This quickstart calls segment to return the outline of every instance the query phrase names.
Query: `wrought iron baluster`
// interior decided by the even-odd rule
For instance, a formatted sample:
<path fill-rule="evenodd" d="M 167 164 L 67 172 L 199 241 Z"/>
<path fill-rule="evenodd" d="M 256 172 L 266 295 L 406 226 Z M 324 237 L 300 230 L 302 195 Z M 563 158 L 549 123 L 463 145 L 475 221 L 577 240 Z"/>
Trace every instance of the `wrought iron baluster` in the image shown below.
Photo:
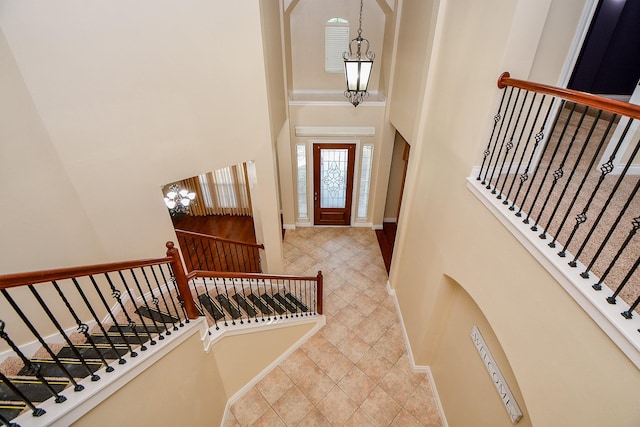
<path fill-rule="evenodd" d="M 227 284 L 227 280 L 226 278 L 222 278 L 225 294 L 227 299 L 229 303 L 229 306 L 232 311 L 233 308 L 233 304 L 230 297 Z M 236 324 L 235 319 L 233 315 L 231 315 L 232 319 L 232 325 L 234 325 Z"/>
<path fill-rule="evenodd" d="M 577 266 L 577 261 L 596 228 L 597 228 L 604 213 L 617 191 L 628 171 L 640 148 L 640 139 L 634 148 L 634 149 L 625 166 L 598 215 L 582 244 L 574 258 L 569 264 L 572 267 Z M 609 239 L 614 228 L 620 220 L 624 212 L 628 207 L 633 196 L 638 190 L 639 180 L 634 189 L 631 197 L 629 197 L 615 223 L 605 238 L 605 242 Z M 594 259 L 598 257 L 602 250 L 603 246 L 602 244 L 594 258 Z M 584 278 L 588 278 L 589 276 L 587 271 L 580 274 Z M 607 168 L 607 170 L 612 171 L 614 166 L 610 165 L 611 169 Z M 629 126 L 633 121 L 634 120 L 629 120 Z"/>
<path fill-rule="evenodd" d="M 184 323 L 190 323 L 188 316 L 184 307 L 184 300 L 178 288 L 175 276 L 172 268 L 170 263 L 165 265 L 169 271 L 170 282 L 172 283 L 178 302 L 182 312 L 182 318 L 180 315 L 181 320 L 180 327 L 184 326 L 182 320 L 184 317 Z M 171 291 L 169 291 L 169 292 L 171 296 Z M 166 285 L 168 286 L 169 281 Z"/>
<path fill-rule="evenodd" d="M 545 210 L 557 183 L 564 175 L 564 166 L 569 155 L 573 147 L 589 109 L 586 107 L 581 116 L 571 139 L 565 151 L 565 153 L 557 169 L 553 173 L 553 181 L 534 224 L 531 228 L 532 230 L 537 229 L 537 226 Z M 563 191 L 557 202 L 556 206 L 549 218 L 547 225 L 539 236 L 542 239 L 546 239 L 546 229 L 552 221 L 564 193 Z M 594 120 L 594 125 L 592 126 L 587 140 L 583 144 L 583 152 L 595 127 L 596 122 Z M 570 181 L 567 179 L 564 189 L 566 189 Z M 575 167 L 571 173 L 571 177 L 575 171 Z M 569 118 L 566 123 L 569 124 Z"/>
<path fill-rule="evenodd" d="M 491 189 L 491 182 L 487 180 L 488 173 L 491 168 L 491 164 L 496 153 L 496 149 L 498 145 L 498 141 L 500 138 L 504 124 L 504 120 L 500 120 L 500 124 L 493 147 L 490 154 L 491 154 L 484 176 L 481 183 L 486 186 L 487 189 Z M 509 96 L 507 101 L 507 105 L 506 105 L 504 114 L 506 115 L 510 108 L 513 91 L 513 87 L 509 87 Z M 492 174 L 493 177 L 493 171 Z"/>
<path fill-rule="evenodd" d="M 628 310 L 621 313 L 622 316 L 628 319 L 632 319 L 633 313 L 640 303 L 640 296 L 639 296 L 630 307 Z M 640 263 L 640 259 L 639 259 L 637 263 Z M 636 264 L 635 269 L 638 265 Z"/>
<path fill-rule="evenodd" d="M 523 188 L 525 182 L 530 181 L 530 185 L 528 187 L 518 211 L 515 215 L 521 218 L 523 205 L 529 194 L 533 180 L 529 181 L 529 175 L 528 175 L 539 147 L 540 142 L 545 141 L 545 129 L 556 100 L 552 99 L 547 110 L 538 132 L 534 135 L 534 143 L 525 169 L 519 178 L 519 185 L 509 210 L 514 211 L 517 200 Z M 543 96 L 536 115 L 536 120 L 532 126 L 523 153 L 523 158 L 527 149 L 538 118 L 546 96 Z M 541 157 L 543 157 L 547 144 L 545 143 Z M 514 183 L 516 178 L 514 174 Z M 510 188 L 509 193 L 512 192 Z"/>
<path fill-rule="evenodd" d="M 260 279 L 262 280 L 262 284 L 263 290 L 266 295 L 267 292 L 267 287 L 265 279 Z M 274 320 L 277 315 L 277 313 L 274 308 L 274 310 L 272 310 L 274 314 Z M 271 314 L 268 314 L 267 320 L 270 321 L 271 321 Z M 258 297 L 261 297 L 261 294 L 259 290 L 258 291 Z"/>
<path fill-rule="evenodd" d="M 584 206 L 580 214 L 576 215 L 576 223 L 562 250 L 558 254 L 559 256 L 564 257 L 566 256 L 566 251 L 581 224 L 587 220 L 587 214 L 590 207 L 606 176 L 614 170 L 613 162 L 622 143 L 631 125 L 631 121 L 629 121 L 608 160 L 600 166 L 601 174 L 588 200 Z M 569 263 L 570 266 L 575 267 L 576 265 L 577 258 Z M 608 201 L 605 205 L 608 205 Z"/>
<path fill-rule="evenodd" d="M 0 291 L 30 331 L 50 356 L 56 365 L 70 381 L 74 386 L 74 391 L 81 391 L 85 387 L 77 383 L 66 367 L 62 364 L 60 360 L 45 341 L 37 330 L 29 320 L 20 308 L 15 302 L 6 289 L 2 289 Z"/>
<path fill-rule="evenodd" d="M 494 117 L 494 122 L 491 134 L 485 150 L 483 153 L 483 161 L 482 163 L 476 179 L 481 180 L 482 171 L 483 171 L 485 163 L 490 153 L 491 155 L 491 143 L 493 139 L 498 122 L 500 121 L 502 116 L 501 112 L 505 97 L 507 91 L 505 89 L 502 93 L 501 99 L 498 111 Z M 483 180 L 482 184 L 484 185 L 485 183 Z"/>
<path fill-rule="evenodd" d="M 118 323 L 116 318 L 103 293 L 96 281 L 93 275 L 88 275 L 89 278 L 98 296 L 117 330 L 125 344 L 132 357 L 137 356 L 137 353 L 133 351 L 132 347 L 128 342 L 120 324 Z M 123 364 L 127 361 L 120 356 L 119 357 L 119 364 Z"/>
<path fill-rule="evenodd" d="M 155 296 L 155 294 L 153 290 L 145 269 L 144 267 L 141 267 L 141 271 L 142 273 L 150 293 L 152 299 L 152 303 L 154 304 L 156 311 L 160 314 L 159 318 L 165 330 L 167 336 L 171 335 L 171 332 L 167 324 L 165 317 L 161 315 L 161 312 L 159 304 L 159 298 Z M 159 340 L 163 340 L 165 337 L 159 334 Z M 150 317 L 153 319 L 150 310 Z"/>
<path fill-rule="evenodd" d="M 632 267 L 627 273 L 624 278 L 611 296 L 607 297 L 606 299 L 609 304 L 616 304 L 616 299 L 619 294 L 626 285 L 631 277 L 635 272 L 640 264 L 640 257 L 638 257 Z M 637 307 L 637 304 L 633 304 L 635 305 L 627 311 L 621 313 L 628 319 L 632 318 L 632 314 L 631 311 Z"/>
<path fill-rule="evenodd" d="M 156 273 L 156 266 L 152 265 L 150 269 L 154 278 L 156 286 L 162 299 L 163 303 L 172 325 L 172 329 L 177 332 L 178 328 L 173 320 L 170 313 L 170 309 L 164 294 L 162 291 L 162 287 L 160 282 Z M 161 317 L 165 317 L 162 314 L 161 312 Z M 169 333 L 166 334 L 169 335 Z"/>
<path fill-rule="evenodd" d="M 238 244 L 234 244 L 231 246 L 232 250 L 232 258 L 235 251 L 235 259 L 232 272 L 233 271 L 239 271 L 246 272 L 245 270 L 241 270 L 240 261 L 240 256 L 238 252 Z"/>
<path fill-rule="evenodd" d="M 55 403 L 61 403 L 66 401 L 66 397 L 57 393 L 42 374 L 40 365 L 32 363 L 26 356 L 9 336 L 5 329 L 6 323 L 2 320 L 0 320 L 0 339 L 3 339 L 12 350 L 21 360 L 28 370 L 29 374 L 35 376 L 47 389 L 52 396 L 55 397 Z"/>
<path fill-rule="evenodd" d="M 138 314 L 139 307 L 131 290 L 129 285 L 126 280 L 122 272 L 123 271 L 118 271 L 119 276 L 122 283 L 127 293 L 134 308 L 134 312 Z M 140 320 L 143 328 L 150 340 L 151 338 L 151 334 L 149 330 L 143 317 L 139 315 Z M 130 322 L 130 327 L 134 333 L 136 337 L 141 338 L 138 334 L 135 322 Z M 140 340 L 140 351 L 147 351 L 144 340 Z"/>
<path fill-rule="evenodd" d="M 214 241 L 214 245 L 216 250 L 216 258 L 218 261 L 219 270 L 217 271 L 224 271 L 222 267 L 222 258 L 220 255 L 220 251 L 218 245 L 218 240 Z M 214 265 L 214 269 L 213 269 L 215 272 L 215 262 Z M 224 251 L 223 254 L 224 256 Z"/>
<path fill-rule="evenodd" d="M 560 135 L 548 163 L 533 200 L 529 211 L 524 221 L 525 224 L 529 224 L 530 216 L 534 208 L 542 190 L 546 182 L 547 177 L 564 138 L 565 134 L 574 112 L 577 104 L 574 103 L 565 122 Z M 539 160 L 531 185 L 535 182 L 535 178 L 540 167 L 544 159 L 544 153 L 551 142 L 553 137 L 553 130 L 550 134 L 551 136 L 546 145 L 542 155 Z M 561 107 L 557 114 L 556 121 L 557 122 L 562 112 L 563 108 Z M 533 225 L 531 228 L 532 231 L 537 231 L 537 225 Z"/>
<path fill-rule="evenodd" d="M 136 275 L 133 269 L 129 269 L 130 272 L 133 278 L 141 298 L 142 298 L 144 305 L 149 313 L 151 313 L 151 308 L 148 303 L 144 293 Z M 151 317 L 151 321 L 158 335 L 159 340 L 164 339 L 159 328 L 157 323 L 153 317 Z M 153 338 L 151 334 L 149 334 L 150 340 L 150 345 L 156 345 L 156 341 Z M 139 316 L 146 331 L 149 332 L 149 331 L 143 319 L 143 316 Z"/>
<path fill-rule="evenodd" d="M 598 290 L 598 291 L 602 289 L 602 284 L 608 275 L 615 265 L 617 261 L 632 239 L 640 228 L 640 217 L 635 217 L 632 221 L 632 227 L 627 236 L 625 240 L 622 244 L 607 268 L 600 278 L 596 284 L 592 285 L 593 289 Z"/>
<path fill-rule="evenodd" d="M 87 324 L 83 323 L 60 288 L 56 281 L 51 282 L 61 298 L 63 302 L 74 319 L 78 327 L 78 332 L 83 334 L 87 342 L 91 345 L 94 350 L 98 355 L 102 362 L 106 367 L 106 372 L 112 372 L 114 369 L 108 362 L 99 350 L 89 332 L 89 328 Z"/>
<path fill-rule="evenodd" d="M 218 284 L 216 280 L 216 279 L 211 278 L 210 280 L 212 281 L 216 292 L 216 300 L 220 302 L 219 296 L 220 296 Z M 228 326 L 228 323 L 224 307 L 222 307 L 221 312 L 223 316 L 224 326 Z M 205 292 L 206 291 L 208 295 L 211 295 L 208 289 L 207 282 L 207 278 L 204 278 L 203 280 L 205 288 Z M 219 327 L 216 320 L 216 329 L 219 329 Z"/>
<path fill-rule="evenodd" d="M 595 153 L 592 158 L 572 199 L 560 223 L 556 232 L 552 237 L 552 241 L 548 245 L 549 247 L 554 248 L 557 239 L 567 220 L 569 215 L 573 208 L 584 186 L 595 163 L 598 158 L 617 115 L 613 115 L 600 141 Z M 556 206 L 556 210 L 575 172 L 586 149 L 591 136 L 591 131 L 577 159 L 571 174 L 566 184 L 562 194 Z M 598 124 L 602 110 L 599 110 L 598 114 L 594 122 L 594 129 Z M 548 223 L 545 229 L 548 229 L 550 225 Z"/>
<path fill-rule="evenodd" d="M 498 165 L 503 149 L 506 151 L 495 183 L 491 192 L 491 194 L 496 194 L 499 183 L 500 175 L 503 169 L 504 163 L 509 152 L 513 146 L 513 137 L 517 127 L 517 122 L 513 129 L 511 125 L 515 113 L 518 108 L 517 107 L 521 92 L 521 89 L 518 89 L 515 101 L 513 107 L 509 116 L 509 120 L 507 124 L 501 145 L 497 155 L 495 164 L 492 170 L 491 178 L 489 180 L 489 185 L 493 178 L 494 174 L 498 168 Z M 510 129 L 512 129 L 512 135 L 507 143 L 505 144 Z M 520 114 L 522 110 L 522 105 L 518 114 L 518 121 L 520 118 Z M 501 199 L 500 194 L 497 199 Z"/>
<path fill-rule="evenodd" d="M 175 278 L 172 274 L 170 277 L 170 281 L 168 281 L 164 272 L 161 265 L 159 265 L 158 268 L 159 269 L 164 283 L 167 290 L 169 299 L 171 302 L 175 313 L 179 320 L 179 327 L 185 327 L 179 312 L 175 303 L 175 300 L 171 292 L 171 287 L 170 289 L 169 284 L 172 280 L 175 285 Z M 174 330 L 178 330 L 178 328 L 174 326 Z M 169 308 L 167 305 L 167 310 L 169 313 Z M 176 294 L 179 295 L 179 293 Z"/>
<path fill-rule="evenodd" d="M 103 273 L 110 287 L 113 297 L 117 302 L 121 310 L 127 321 L 128 325 L 134 334 L 141 347 L 144 346 L 144 342 L 138 333 L 136 329 L 135 324 L 129 315 L 121 299 L 122 292 L 116 288 L 111 279 L 108 273 Z M 129 344 L 128 340 L 123 335 L 123 340 L 127 343 L 128 347 L 131 352 L 131 357 L 136 357 L 138 354 L 132 348 Z"/>
<path fill-rule="evenodd" d="M 24 402 L 26 406 L 30 408 L 34 417 L 39 417 L 45 414 L 46 412 L 44 409 L 36 407 L 27 396 L 26 396 L 0 371 L 0 380 L 17 396 Z"/>

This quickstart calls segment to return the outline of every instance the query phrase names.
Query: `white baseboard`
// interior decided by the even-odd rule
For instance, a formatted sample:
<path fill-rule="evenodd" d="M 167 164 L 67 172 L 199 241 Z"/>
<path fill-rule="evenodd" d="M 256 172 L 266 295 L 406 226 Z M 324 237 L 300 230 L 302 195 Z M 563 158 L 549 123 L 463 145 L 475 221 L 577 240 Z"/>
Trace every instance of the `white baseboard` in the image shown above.
<path fill-rule="evenodd" d="M 251 380 L 229 398 L 226 404 L 222 420 L 220 425 L 222 426 L 226 425 L 226 421 L 231 407 L 234 403 L 253 387 L 265 377 L 275 368 L 302 345 L 308 339 L 324 326 L 326 322 L 325 315 L 317 317 L 316 325 L 288 349 L 283 353 Z M 281 326 L 291 326 L 291 323 L 289 323 Z"/>
<path fill-rule="evenodd" d="M 284 224 L 282 225 L 283 229 L 288 230 L 292 230 L 296 229 L 296 224 Z"/>
<path fill-rule="evenodd" d="M 393 217 L 394 218 L 383 218 L 383 222 L 388 222 L 397 223 L 397 218 Z"/>
<path fill-rule="evenodd" d="M 448 425 L 444 411 L 437 390 L 436 385 L 429 366 L 423 365 L 416 365 L 408 336 L 395 290 L 391 286 L 389 281 L 387 281 L 386 288 L 388 294 L 393 298 L 397 313 L 399 318 L 404 340 L 411 369 L 415 372 L 424 373 L 427 375 L 434 399 L 437 405 L 443 426 L 448 427 Z"/>
<path fill-rule="evenodd" d="M 370 227 L 374 230 L 382 230 L 383 228 L 383 224 L 377 224 Z"/>

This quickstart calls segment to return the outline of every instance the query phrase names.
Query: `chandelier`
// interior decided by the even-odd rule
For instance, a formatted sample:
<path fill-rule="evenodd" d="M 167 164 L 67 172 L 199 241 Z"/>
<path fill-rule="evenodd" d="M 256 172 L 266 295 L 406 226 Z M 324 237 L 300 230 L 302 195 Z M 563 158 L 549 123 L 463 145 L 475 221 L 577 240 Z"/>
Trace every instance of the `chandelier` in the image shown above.
<path fill-rule="evenodd" d="M 169 190 L 164 198 L 164 201 L 172 216 L 183 213 L 188 213 L 191 202 L 195 199 L 196 194 L 185 189 L 181 189 L 177 184 L 172 184 L 169 188 Z"/>
<path fill-rule="evenodd" d="M 360 15 L 358 33 L 357 37 L 351 40 L 349 47 L 349 52 L 344 52 L 343 55 L 345 67 L 345 74 L 347 89 L 344 93 L 351 103 L 356 107 L 362 102 L 364 97 L 368 97 L 367 89 L 375 55 L 374 51 L 369 51 L 369 40 L 362 38 L 362 22 L 363 0 L 360 0 Z"/>

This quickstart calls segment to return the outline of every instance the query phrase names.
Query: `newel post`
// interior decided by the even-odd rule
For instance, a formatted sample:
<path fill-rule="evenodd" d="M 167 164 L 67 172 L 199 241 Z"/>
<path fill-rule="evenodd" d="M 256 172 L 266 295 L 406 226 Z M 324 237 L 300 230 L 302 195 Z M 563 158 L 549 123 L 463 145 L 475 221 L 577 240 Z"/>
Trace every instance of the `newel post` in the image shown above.
<path fill-rule="evenodd" d="M 323 276 L 321 271 L 318 271 L 317 278 L 317 296 L 318 294 L 317 303 L 317 313 L 319 314 L 323 314 Z"/>
<path fill-rule="evenodd" d="M 173 242 L 169 241 L 166 244 L 167 249 L 166 256 L 172 258 L 171 266 L 182 301 L 184 305 L 184 308 L 189 319 L 198 319 L 199 314 L 192 297 L 189 287 L 188 281 L 182 262 L 179 251 L 175 246 Z"/>

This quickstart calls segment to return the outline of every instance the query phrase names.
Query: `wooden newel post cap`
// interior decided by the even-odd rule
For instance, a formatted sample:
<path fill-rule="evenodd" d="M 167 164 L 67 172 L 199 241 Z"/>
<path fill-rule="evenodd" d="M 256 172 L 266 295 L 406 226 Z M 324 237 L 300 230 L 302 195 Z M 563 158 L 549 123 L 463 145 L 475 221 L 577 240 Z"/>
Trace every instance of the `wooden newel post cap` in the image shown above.
<path fill-rule="evenodd" d="M 170 241 L 168 241 L 166 242 L 167 252 L 167 257 L 175 252 L 175 246 L 174 242 Z"/>

